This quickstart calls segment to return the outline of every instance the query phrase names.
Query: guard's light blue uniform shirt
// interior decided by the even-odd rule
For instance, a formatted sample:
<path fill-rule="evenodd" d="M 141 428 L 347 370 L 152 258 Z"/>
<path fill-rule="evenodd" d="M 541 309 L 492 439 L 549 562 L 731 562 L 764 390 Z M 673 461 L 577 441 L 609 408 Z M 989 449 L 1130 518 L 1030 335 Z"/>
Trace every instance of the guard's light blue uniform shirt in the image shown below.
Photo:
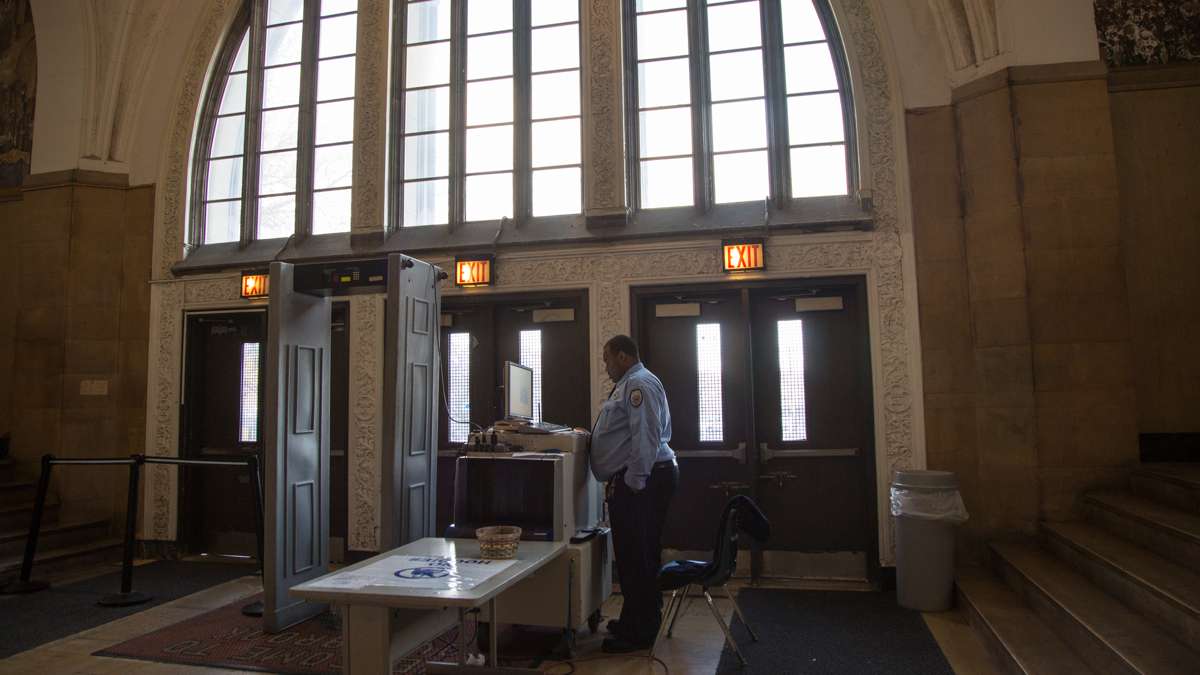
<path fill-rule="evenodd" d="M 629 487 L 638 491 L 643 490 L 654 463 L 674 459 L 675 455 L 668 444 L 671 437 L 671 419 L 664 389 L 660 380 L 639 362 L 630 367 L 616 384 L 608 400 L 604 402 L 592 434 L 589 460 L 592 472 L 598 481 L 606 481 L 622 469 L 626 469 L 624 480 Z"/>

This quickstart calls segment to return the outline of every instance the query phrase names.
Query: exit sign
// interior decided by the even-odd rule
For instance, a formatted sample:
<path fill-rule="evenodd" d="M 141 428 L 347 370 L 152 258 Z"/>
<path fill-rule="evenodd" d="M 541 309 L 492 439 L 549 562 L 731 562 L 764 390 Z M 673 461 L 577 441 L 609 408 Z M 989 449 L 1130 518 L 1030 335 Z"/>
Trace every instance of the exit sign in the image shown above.
<path fill-rule="evenodd" d="M 490 255 L 485 257 L 466 259 L 455 259 L 455 284 L 460 287 L 490 286 L 492 282 L 492 269 L 493 259 Z"/>
<path fill-rule="evenodd" d="M 728 272 L 736 272 L 765 269 L 765 263 L 764 246 L 761 240 L 745 240 L 741 241 L 724 241 L 722 246 L 723 271 Z"/>

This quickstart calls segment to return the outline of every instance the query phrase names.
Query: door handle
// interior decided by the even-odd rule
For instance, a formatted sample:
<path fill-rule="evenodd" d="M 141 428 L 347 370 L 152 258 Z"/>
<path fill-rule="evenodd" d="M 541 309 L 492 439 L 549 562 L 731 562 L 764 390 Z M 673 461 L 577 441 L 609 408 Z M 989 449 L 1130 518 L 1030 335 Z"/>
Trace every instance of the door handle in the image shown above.
<path fill-rule="evenodd" d="M 769 447 L 767 443 L 759 443 L 760 459 L 765 462 L 775 459 L 797 458 L 795 459 L 847 456 L 856 456 L 860 453 L 858 448 L 812 449 L 776 449 Z"/>
<path fill-rule="evenodd" d="M 676 453 L 680 458 L 725 458 L 735 459 L 742 464 L 746 463 L 746 442 L 740 442 L 734 449 L 716 450 L 699 449 L 689 450 L 677 450 Z"/>

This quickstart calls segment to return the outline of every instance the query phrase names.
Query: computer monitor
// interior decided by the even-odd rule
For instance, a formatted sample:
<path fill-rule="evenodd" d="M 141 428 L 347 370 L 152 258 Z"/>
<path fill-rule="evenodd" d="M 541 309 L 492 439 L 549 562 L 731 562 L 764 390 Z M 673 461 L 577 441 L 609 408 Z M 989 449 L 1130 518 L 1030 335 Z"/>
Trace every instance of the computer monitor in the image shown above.
<path fill-rule="evenodd" d="M 533 420 L 533 369 L 510 361 L 506 361 L 504 372 L 505 400 L 504 414 L 506 419 L 517 419 L 529 421 Z"/>

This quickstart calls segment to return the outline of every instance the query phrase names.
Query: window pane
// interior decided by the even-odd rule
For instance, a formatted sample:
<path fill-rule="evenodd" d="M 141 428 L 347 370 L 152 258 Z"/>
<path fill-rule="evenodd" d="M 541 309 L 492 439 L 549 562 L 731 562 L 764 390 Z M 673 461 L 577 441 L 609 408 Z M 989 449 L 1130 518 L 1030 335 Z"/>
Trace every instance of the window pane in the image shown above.
<path fill-rule="evenodd" d="M 710 59 L 711 99 L 715 101 L 763 96 L 763 78 L 762 55 L 761 50 L 713 55 Z"/>
<path fill-rule="evenodd" d="M 780 383 L 780 396 L 782 432 L 781 441 L 802 441 L 807 440 L 804 371 L 804 354 L 802 320 L 780 320 L 777 325 Z"/>
<path fill-rule="evenodd" d="M 336 102 L 317 104 L 316 116 L 315 143 L 320 144 L 343 142 L 353 140 L 354 100 Z"/>
<path fill-rule="evenodd" d="M 839 87 L 827 43 L 785 47 L 786 88 L 788 94 L 816 91 L 835 90 Z"/>
<path fill-rule="evenodd" d="M 531 32 L 532 40 L 532 72 L 538 72 L 579 67 L 579 28 L 576 24 L 549 28 L 536 29 Z"/>
<path fill-rule="evenodd" d="M 321 15 L 323 16 L 353 11 L 357 11 L 358 0 L 322 0 L 321 7 Z"/>
<path fill-rule="evenodd" d="M 581 169 L 576 167 L 562 169 L 538 170 L 532 171 L 532 185 L 533 193 L 532 216 L 543 216 L 580 213 L 581 209 Z"/>
<path fill-rule="evenodd" d="M 334 99 L 353 97 L 355 90 L 355 56 L 346 57 L 318 62 L 318 73 L 317 100 L 322 101 Z"/>
<path fill-rule="evenodd" d="M 240 234 L 241 200 L 210 203 L 205 205 L 204 244 L 221 243 L 239 241 Z"/>
<path fill-rule="evenodd" d="M 690 102 L 690 74 L 686 57 L 679 59 L 638 64 L 638 106 L 642 108 L 686 104 Z"/>
<path fill-rule="evenodd" d="M 243 343 L 241 364 L 239 412 L 239 441 L 243 443 L 252 443 L 258 440 L 259 368 L 260 343 Z"/>
<path fill-rule="evenodd" d="M 258 239 L 267 239 L 287 237 L 294 233 L 295 209 L 295 195 L 290 195 L 260 198 L 258 205 Z"/>
<path fill-rule="evenodd" d="M 451 4 L 450 0 L 431 0 L 430 2 L 412 3 L 408 5 L 407 16 L 406 39 L 407 43 L 414 43 L 450 39 Z"/>
<path fill-rule="evenodd" d="M 230 117 L 217 118 L 215 122 L 210 157 L 217 157 L 242 154 L 244 145 L 245 115 L 237 115 Z"/>
<path fill-rule="evenodd" d="M 406 137 L 404 149 L 405 179 L 415 179 L 447 176 L 449 172 L 449 134 L 445 132 L 425 135 Z"/>
<path fill-rule="evenodd" d="M 637 0 L 636 5 L 636 12 L 653 11 L 663 9 L 667 9 L 686 6 L 688 0 Z"/>
<path fill-rule="evenodd" d="M 406 48 L 405 85 L 410 88 L 448 84 L 450 71 L 450 43 L 438 43 L 427 45 L 413 46 Z"/>
<path fill-rule="evenodd" d="M 230 69 L 231 72 L 244 71 L 248 69 L 248 30 L 241 41 L 233 62 Z"/>
<path fill-rule="evenodd" d="M 206 199 L 211 200 L 237 198 L 241 197 L 242 181 L 242 157 L 233 157 L 226 159 L 210 160 L 208 169 Z"/>
<path fill-rule="evenodd" d="M 294 21 L 300 21 L 303 17 L 303 0 L 269 0 L 267 12 L 267 24 L 272 25 L 285 22 Z"/>
<path fill-rule="evenodd" d="M 844 140 L 843 115 L 840 96 L 835 93 L 788 97 L 788 116 L 789 144 L 795 145 L 813 143 L 839 142 Z"/>
<path fill-rule="evenodd" d="M 247 75 L 243 74 L 231 75 L 227 78 L 219 109 L 218 114 L 240 113 L 245 111 L 246 101 L 246 89 Z"/>
<path fill-rule="evenodd" d="M 352 166 L 353 144 L 348 144 L 315 148 L 313 169 L 315 190 L 337 187 L 349 187 L 352 183 Z"/>
<path fill-rule="evenodd" d="M 574 0 L 531 0 L 531 24 L 535 26 L 574 21 L 578 21 L 578 3 Z"/>
<path fill-rule="evenodd" d="M 467 83 L 467 108 L 466 123 L 472 126 L 513 121 L 513 87 L 512 78 L 506 79 Z"/>
<path fill-rule="evenodd" d="M 766 150 L 753 152 L 713 156 L 715 199 L 716 203 L 725 203 L 751 201 L 761 201 L 769 195 L 769 180 Z"/>
<path fill-rule="evenodd" d="M 296 192 L 296 151 L 292 150 L 275 153 L 267 153 L 260 156 L 259 194 L 271 194 Z"/>
<path fill-rule="evenodd" d="M 473 173 L 502 170 L 511 170 L 513 166 L 513 129 L 511 125 L 468 129 L 465 135 L 466 149 L 466 172 Z"/>
<path fill-rule="evenodd" d="M 448 179 L 435 180 L 412 183 L 406 183 L 404 187 L 404 226 L 419 226 L 439 224 L 446 224 L 448 220 Z"/>
<path fill-rule="evenodd" d="M 532 123 L 532 167 L 578 164 L 580 160 L 580 118 Z"/>
<path fill-rule="evenodd" d="M 453 443 L 464 443 L 468 440 L 469 430 L 470 408 L 469 392 L 470 388 L 470 334 L 465 332 L 449 334 L 448 362 L 449 416 L 449 441 Z"/>
<path fill-rule="evenodd" d="M 318 57 L 323 58 L 355 53 L 357 14 L 321 19 L 320 26 Z"/>
<path fill-rule="evenodd" d="M 349 232 L 351 228 L 351 189 L 317 192 L 313 194 L 313 205 L 312 222 L 313 234 L 321 234 L 341 232 Z"/>
<path fill-rule="evenodd" d="M 470 221 L 493 220 L 512 215 L 513 189 L 513 177 L 511 172 L 474 176 L 467 176 L 465 182 L 465 220 Z"/>
<path fill-rule="evenodd" d="M 265 70 L 264 81 L 263 108 L 280 107 L 297 104 L 299 100 L 301 66 L 296 65 L 273 68 Z"/>
<path fill-rule="evenodd" d="M 713 150 L 717 152 L 767 147 L 765 108 L 763 99 L 756 100 L 716 104 L 712 105 L 712 128 Z"/>
<path fill-rule="evenodd" d="M 511 33 L 505 33 L 471 38 L 467 39 L 467 77 L 471 80 L 492 77 L 512 75 L 512 60 L 513 50 Z"/>
<path fill-rule="evenodd" d="M 648 111 L 639 113 L 639 152 L 641 157 L 669 156 L 690 154 L 692 150 L 691 108 L 678 108 Z"/>
<path fill-rule="evenodd" d="M 793 198 L 847 194 L 846 160 L 844 144 L 791 149 L 790 156 L 791 161 L 792 193 Z"/>
<path fill-rule="evenodd" d="M 639 60 L 672 56 L 680 56 L 688 54 L 688 36 L 686 11 L 678 11 L 637 17 L 637 34 L 640 38 L 637 47 Z"/>
<path fill-rule="evenodd" d="M 736 4 L 713 6 L 708 8 L 708 46 L 710 51 L 718 51 L 757 46 L 761 45 L 761 31 L 758 2 L 748 2 Z"/>
<path fill-rule="evenodd" d="M 282 109 L 263 111 L 260 144 L 260 149 L 264 151 L 289 149 L 297 147 L 298 123 L 298 107 L 291 107 Z"/>
<path fill-rule="evenodd" d="M 542 349 L 541 330 L 521 330 L 519 336 L 520 364 L 533 369 L 533 421 L 538 422 L 542 421 Z"/>
<path fill-rule="evenodd" d="M 697 324 L 696 332 L 699 441 L 704 442 L 718 442 L 723 440 L 723 414 L 721 342 L 720 323 Z"/>
<path fill-rule="evenodd" d="M 693 186 L 692 159 L 688 157 L 675 159 L 644 161 L 640 162 L 639 180 L 641 195 L 641 207 L 652 208 L 689 205 L 693 205 Z"/>
<path fill-rule="evenodd" d="M 811 0 L 790 0 L 782 3 L 782 12 L 781 19 L 784 43 L 825 40 L 825 35 L 816 11 Z"/>
<path fill-rule="evenodd" d="M 472 35 L 481 33 L 508 30 L 512 30 L 512 3 L 504 0 L 470 0 L 467 6 L 468 34 Z"/>
<path fill-rule="evenodd" d="M 444 130 L 449 128 L 449 87 L 439 87 L 438 88 L 409 91 L 405 93 L 405 133 L 415 133 L 429 131 Z"/>
<path fill-rule="evenodd" d="M 266 29 L 265 66 L 280 65 L 299 62 L 301 60 L 302 24 L 289 24 L 281 26 Z"/>
<path fill-rule="evenodd" d="M 574 115 L 580 115 L 580 84 L 578 71 L 538 75 L 532 77 L 531 109 L 533 119 Z"/>

